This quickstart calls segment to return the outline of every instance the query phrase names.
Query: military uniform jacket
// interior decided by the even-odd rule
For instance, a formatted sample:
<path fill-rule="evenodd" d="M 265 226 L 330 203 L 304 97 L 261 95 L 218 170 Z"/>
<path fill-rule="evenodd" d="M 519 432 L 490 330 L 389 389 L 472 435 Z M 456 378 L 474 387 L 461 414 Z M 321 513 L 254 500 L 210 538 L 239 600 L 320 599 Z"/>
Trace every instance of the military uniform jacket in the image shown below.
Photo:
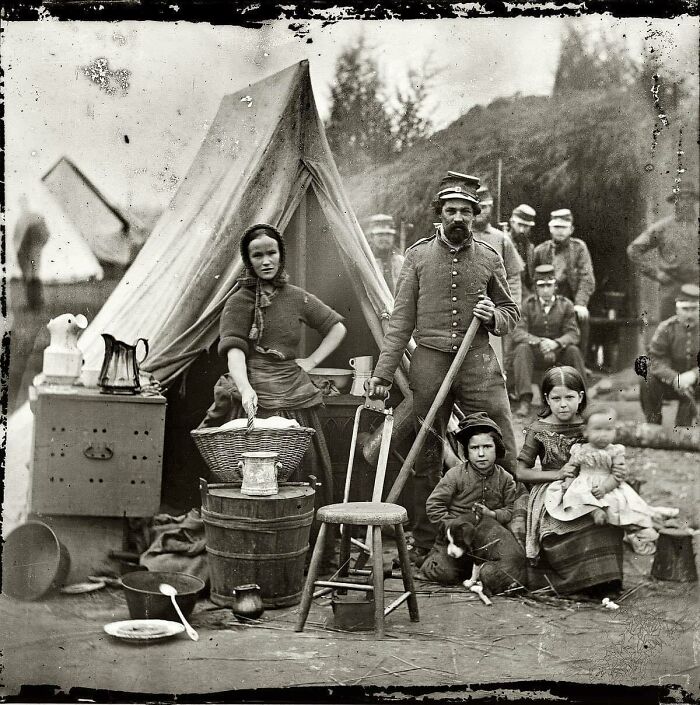
<path fill-rule="evenodd" d="M 695 368 L 698 364 L 697 358 L 700 347 L 700 326 L 689 327 L 683 324 L 676 315 L 659 324 L 650 343 L 649 354 L 651 361 L 651 373 L 666 384 L 672 385 L 678 374 Z"/>
<path fill-rule="evenodd" d="M 522 307 L 522 315 L 512 335 L 512 339 L 515 344 L 525 343 L 534 345 L 544 338 L 555 340 L 563 347 L 579 344 L 580 332 L 572 302 L 563 296 L 555 296 L 555 299 L 547 314 L 538 296 L 533 294 L 526 298 Z"/>
<path fill-rule="evenodd" d="M 500 337 L 512 331 L 520 316 L 519 308 L 511 298 L 503 262 L 499 254 L 490 246 L 474 238 L 459 249 L 452 247 L 436 235 L 419 241 L 406 250 L 404 264 L 398 281 L 393 312 L 386 331 L 374 375 L 390 382 L 412 335 L 417 344 L 444 352 L 456 353 L 470 323 L 479 294 L 487 294 L 495 305 L 494 319 L 489 327 L 483 324 L 479 327 L 471 348 L 488 345 L 488 332 Z"/>
<path fill-rule="evenodd" d="M 503 260 L 511 296 L 519 307 L 522 299 L 522 288 L 521 273 L 525 270 L 525 265 L 510 237 L 502 231 L 488 224 L 485 231 L 474 231 L 474 237 L 485 242 L 496 250 Z"/>
<path fill-rule="evenodd" d="M 563 273 L 555 272 L 560 290 L 563 294 L 568 289 L 571 293 L 574 304 L 586 306 L 595 290 L 595 279 L 591 257 L 585 242 L 577 238 L 571 237 L 561 250 L 565 265 Z M 534 254 L 533 268 L 543 264 L 551 264 L 556 266 L 555 259 L 555 246 L 553 240 L 548 240 L 535 247 Z"/>

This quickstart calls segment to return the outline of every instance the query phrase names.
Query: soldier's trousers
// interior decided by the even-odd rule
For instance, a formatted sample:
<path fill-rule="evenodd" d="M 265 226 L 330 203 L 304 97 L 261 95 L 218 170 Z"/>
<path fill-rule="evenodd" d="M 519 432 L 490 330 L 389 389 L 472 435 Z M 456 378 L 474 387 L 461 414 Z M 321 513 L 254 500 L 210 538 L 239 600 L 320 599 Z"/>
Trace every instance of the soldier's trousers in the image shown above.
<path fill-rule="evenodd" d="M 515 477 L 517 451 L 513 430 L 511 413 L 502 370 L 491 345 L 485 345 L 469 351 L 449 390 L 447 397 L 439 409 L 422 450 L 415 463 L 414 491 L 414 519 L 413 536 L 416 546 L 428 550 L 432 548 L 436 534 L 436 528 L 428 519 L 425 509 L 426 501 L 442 475 L 443 441 L 453 404 L 457 402 L 461 410 L 466 414 L 483 411 L 501 427 L 506 453 L 505 458 L 497 462 Z M 435 350 L 418 345 L 412 356 L 409 379 L 412 392 L 416 429 L 419 429 L 433 402 L 454 358 L 454 354 Z"/>
<path fill-rule="evenodd" d="M 662 424 L 662 404 L 664 399 L 678 399 L 679 403 L 675 421 L 675 426 L 690 426 L 698 415 L 696 403 L 700 392 L 700 386 L 696 385 L 694 399 L 690 396 L 679 392 L 673 386 L 663 382 L 652 374 L 648 374 L 646 381 L 640 381 L 640 401 L 647 423 Z"/>

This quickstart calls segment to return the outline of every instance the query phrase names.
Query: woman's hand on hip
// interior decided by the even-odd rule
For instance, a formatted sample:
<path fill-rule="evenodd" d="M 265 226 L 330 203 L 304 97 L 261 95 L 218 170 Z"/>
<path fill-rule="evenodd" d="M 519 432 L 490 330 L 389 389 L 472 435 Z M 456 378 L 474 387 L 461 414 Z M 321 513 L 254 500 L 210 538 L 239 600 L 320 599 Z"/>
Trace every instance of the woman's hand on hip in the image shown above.
<path fill-rule="evenodd" d="M 306 358 L 299 358 L 295 359 L 296 364 L 300 367 L 306 372 L 308 372 L 316 366 L 314 362 L 308 357 Z"/>

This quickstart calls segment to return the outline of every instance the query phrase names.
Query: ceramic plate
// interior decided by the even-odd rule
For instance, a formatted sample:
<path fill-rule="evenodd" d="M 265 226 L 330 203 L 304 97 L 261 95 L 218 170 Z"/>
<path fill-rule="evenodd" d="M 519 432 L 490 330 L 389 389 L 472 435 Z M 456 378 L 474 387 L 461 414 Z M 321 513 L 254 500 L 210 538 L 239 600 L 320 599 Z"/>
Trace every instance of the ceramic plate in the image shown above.
<path fill-rule="evenodd" d="M 131 641 L 150 641 L 168 638 L 180 633 L 185 629 L 182 624 L 170 621 L 153 619 L 138 619 L 136 620 L 128 620 L 110 623 L 104 626 L 104 631 L 108 634 L 115 637 Z"/>

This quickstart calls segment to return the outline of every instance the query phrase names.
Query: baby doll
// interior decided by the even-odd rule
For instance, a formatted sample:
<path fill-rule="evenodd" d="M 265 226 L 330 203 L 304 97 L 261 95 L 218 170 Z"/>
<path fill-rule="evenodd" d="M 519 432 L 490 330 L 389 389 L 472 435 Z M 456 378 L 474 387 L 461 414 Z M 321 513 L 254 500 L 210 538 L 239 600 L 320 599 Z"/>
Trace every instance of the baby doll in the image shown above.
<path fill-rule="evenodd" d="M 579 471 L 575 477 L 551 484 L 547 491 L 545 503 L 548 513 L 556 519 L 571 520 L 589 513 L 596 524 L 608 523 L 624 527 L 652 527 L 653 510 L 627 483 L 618 481 L 613 473 L 616 468 L 623 468 L 625 463 L 625 447 L 614 443 L 616 413 L 613 409 L 598 407 L 587 411 L 585 434 L 588 442 L 573 444 L 568 463 Z"/>

